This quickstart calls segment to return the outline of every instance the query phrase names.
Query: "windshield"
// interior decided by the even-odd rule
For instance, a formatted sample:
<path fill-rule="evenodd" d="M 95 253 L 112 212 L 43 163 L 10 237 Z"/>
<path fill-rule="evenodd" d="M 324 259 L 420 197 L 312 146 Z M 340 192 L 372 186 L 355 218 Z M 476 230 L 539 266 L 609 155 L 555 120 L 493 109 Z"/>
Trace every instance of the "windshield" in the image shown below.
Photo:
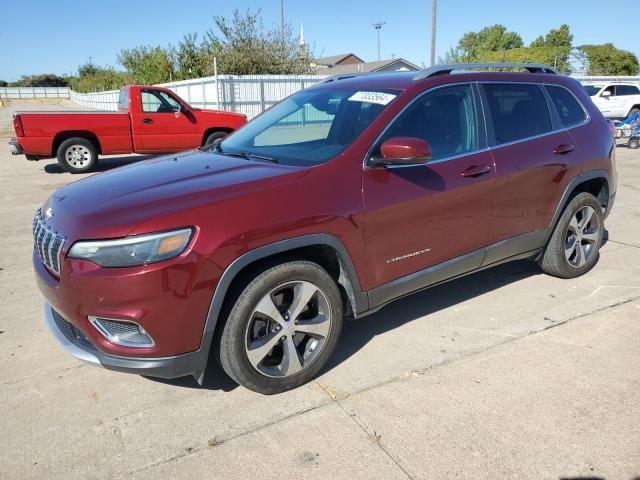
<path fill-rule="evenodd" d="M 266 159 L 291 165 L 310 166 L 326 162 L 342 152 L 360 135 L 397 96 L 398 92 L 391 90 L 362 91 L 353 89 L 330 90 L 324 89 L 311 89 L 294 94 L 265 112 L 233 135 L 221 142 L 217 148 L 220 153 L 234 155 L 242 154 L 246 158 Z"/>
<path fill-rule="evenodd" d="M 598 91 L 602 88 L 601 86 L 591 85 L 583 85 L 584 90 L 586 91 L 587 95 L 592 96 L 596 95 Z"/>

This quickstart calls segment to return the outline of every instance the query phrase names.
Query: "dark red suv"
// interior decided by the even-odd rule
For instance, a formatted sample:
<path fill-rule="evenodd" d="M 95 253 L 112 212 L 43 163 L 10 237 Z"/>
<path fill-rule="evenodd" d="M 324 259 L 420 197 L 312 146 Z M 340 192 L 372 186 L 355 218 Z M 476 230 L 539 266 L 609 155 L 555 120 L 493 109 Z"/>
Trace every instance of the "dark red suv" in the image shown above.
<path fill-rule="evenodd" d="M 35 215 L 33 261 L 40 289 L 46 298 L 45 315 L 55 338 L 74 356 L 110 369 L 168 378 L 192 374 L 201 383 L 211 352 L 233 380 L 258 392 L 275 393 L 299 386 L 317 374 L 335 349 L 344 317 L 363 317 L 399 297 L 506 261 L 530 258 L 551 275 L 568 278 L 584 274 L 597 263 L 606 217 L 612 207 L 616 189 L 613 140 L 606 121 L 577 82 L 543 65 L 482 64 L 439 66 L 419 72 L 336 77 L 288 97 L 232 135 L 208 148 L 144 161 L 86 179 L 59 189 Z M 508 68 L 512 72 L 478 71 L 485 67 Z"/>

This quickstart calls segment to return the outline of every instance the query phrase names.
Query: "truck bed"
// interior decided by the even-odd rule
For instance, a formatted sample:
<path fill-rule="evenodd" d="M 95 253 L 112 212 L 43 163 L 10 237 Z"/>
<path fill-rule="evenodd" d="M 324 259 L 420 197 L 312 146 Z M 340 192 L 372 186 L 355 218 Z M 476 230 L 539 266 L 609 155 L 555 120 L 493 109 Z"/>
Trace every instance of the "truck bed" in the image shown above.
<path fill-rule="evenodd" d="M 86 111 L 22 111 L 15 113 L 20 115 L 25 135 L 19 139 L 23 149 L 37 155 L 50 156 L 55 154 L 54 147 L 56 134 L 61 131 L 88 132 L 97 137 L 100 145 L 100 153 L 109 154 L 129 153 L 133 151 L 130 116 L 128 112 Z"/>

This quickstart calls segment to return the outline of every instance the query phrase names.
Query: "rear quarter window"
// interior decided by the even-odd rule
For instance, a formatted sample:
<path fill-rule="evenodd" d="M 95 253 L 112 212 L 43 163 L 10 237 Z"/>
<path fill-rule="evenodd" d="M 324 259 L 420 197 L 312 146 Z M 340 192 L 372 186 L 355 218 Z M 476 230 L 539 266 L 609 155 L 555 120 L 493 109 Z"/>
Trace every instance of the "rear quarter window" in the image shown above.
<path fill-rule="evenodd" d="M 587 115 L 584 109 L 572 93 L 563 87 L 547 85 L 546 87 L 548 92 L 557 111 L 563 126 L 568 128 L 579 124 L 583 122 L 587 119 Z"/>
<path fill-rule="evenodd" d="M 128 111 L 129 107 L 129 89 L 128 88 L 124 88 L 119 91 L 118 105 L 118 109 L 122 111 Z"/>
<path fill-rule="evenodd" d="M 493 126 L 495 141 L 496 145 L 507 143 L 546 133 L 552 131 L 552 125 L 546 100 L 539 86 L 534 84 L 484 84 L 483 88 L 487 99 L 490 116 Z"/>

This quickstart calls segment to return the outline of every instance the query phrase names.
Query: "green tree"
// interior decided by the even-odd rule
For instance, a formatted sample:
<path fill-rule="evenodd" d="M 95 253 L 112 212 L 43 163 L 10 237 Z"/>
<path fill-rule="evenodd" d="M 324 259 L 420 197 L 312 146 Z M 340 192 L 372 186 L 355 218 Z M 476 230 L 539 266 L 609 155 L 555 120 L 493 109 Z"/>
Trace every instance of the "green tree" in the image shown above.
<path fill-rule="evenodd" d="M 301 50 L 289 26 L 285 28 L 284 36 L 279 29 L 265 30 L 259 10 L 255 12 L 248 10 L 243 14 L 236 8 L 231 19 L 220 16 L 214 17 L 215 29 L 207 32 L 207 41 L 210 55 L 217 58 L 219 73 L 240 75 L 261 74 L 296 74 L 311 73 L 312 56 L 307 49 Z M 214 67 L 210 64 L 206 73 L 212 73 Z"/>
<path fill-rule="evenodd" d="M 0 80 L 0 87 L 6 87 L 8 86 L 8 82 L 4 81 L 5 80 Z"/>
<path fill-rule="evenodd" d="M 638 59 L 633 53 L 625 50 L 617 49 L 612 43 L 608 43 L 601 45 L 584 45 L 577 47 L 577 57 L 583 64 L 584 70 L 587 75 L 637 75 L 640 69 Z"/>
<path fill-rule="evenodd" d="M 139 46 L 132 49 L 123 49 L 118 55 L 118 61 L 126 70 L 136 83 L 148 85 L 166 82 L 173 80 L 175 76 L 175 59 L 170 49 L 164 49 L 159 46 Z"/>
<path fill-rule="evenodd" d="M 132 78 L 125 72 L 117 71 L 112 67 L 100 67 L 90 63 L 79 66 L 77 77 L 67 77 L 69 84 L 74 91 L 83 93 L 108 90 L 113 90 L 118 89 L 125 85 L 132 83 Z"/>
<path fill-rule="evenodd" d="M 205 41 L 197 43 L 198 33 L 184 35 L 183 39 L 179 44 L 175 54 L 176 59 L 175 62 L 177 66 L 176 78 L 181 79 L 198 78 L 206 75 L 211 71 L 213 59 L 210 42 Z"/>
<path fill-rule="evenodd" d="M 545 62 L 556 67 L 559 71 L 568 73 L 571 69 L 569 60 L 573 46 L 573 36 L 568 25 L 564 24 L 557 29 L 552 29 L 544 36 L 539 36 L 530 44 L 530 48 L 539 50 L 530 53 L 534 56 L 546 58 Z"/>
<path fill-rule="evenodd" d="M 11 83 L 10 86 L 20 86 L 43 87 L 64 87 L 69 85 L 66 78 L 50 73 L 49 74 L 23 75 L 20 80 Z"/>
<path fill-rule="evenodd" d="M 483 28 L 478 32 L 467 32 L 459 41 L 458 46 L 459 58 L 464 62 L 470 62 L 477 61 L 484 55 L 490 52 L 494 52 L 516 48 L 521 48 L 523 44 L 522 38 L 515 32 L 510 32 L 504 25 L 498 24 Z"/>

